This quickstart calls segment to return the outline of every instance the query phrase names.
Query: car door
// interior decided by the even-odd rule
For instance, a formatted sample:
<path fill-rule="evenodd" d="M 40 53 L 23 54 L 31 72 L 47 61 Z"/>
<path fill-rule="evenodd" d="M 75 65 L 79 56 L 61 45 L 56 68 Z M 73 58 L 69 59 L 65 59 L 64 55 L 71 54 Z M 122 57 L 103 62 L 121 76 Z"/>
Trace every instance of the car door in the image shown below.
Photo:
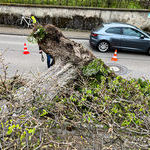
<path fill-rule="evenodd" d="M 121 41 L 122 36 L 121 33 L 122 35 L 121 31 L 122 31 L 120 27 L 109 27 L 109 28 L 105 30 L 106 35 L 109 39 L 110 44 L 112 48 L 120 48 L 121 44 L 120 39 Z"/>
<path fill-rule="evenodd" d="M 121 42 L 121 47 L 124 49 L 131 51 L 146 51 L 148 49 L 149 43 L 149 38 L 147 37 L 143 34 L 137 30 L 129 27 L 124 27 L 122 28 L 122 32 L 123 40 Z"/>

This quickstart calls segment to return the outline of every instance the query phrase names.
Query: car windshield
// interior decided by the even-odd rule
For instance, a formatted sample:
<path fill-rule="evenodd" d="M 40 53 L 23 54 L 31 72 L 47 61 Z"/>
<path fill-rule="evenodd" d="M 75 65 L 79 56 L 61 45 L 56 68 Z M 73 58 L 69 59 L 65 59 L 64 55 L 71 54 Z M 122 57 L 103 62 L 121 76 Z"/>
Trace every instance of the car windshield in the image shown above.
<path fill-rule="evenodd" d="M 147 37 L 148 38 L 150 38 L 150 33 L 147 32 L 143 30 L 142 29 L 135 26 L 134 25 L 135 28 L 144 33 Z"/>
<path fill-rule="evenodd" d="M 150 33 L 142 30 L 142 32 L 148 37 L 146 38 L 150 38 Z"/>
<path fill-rule="evenodd" d="M 150 36 L 150 33 L 148 32 L 145 33 Z"/>

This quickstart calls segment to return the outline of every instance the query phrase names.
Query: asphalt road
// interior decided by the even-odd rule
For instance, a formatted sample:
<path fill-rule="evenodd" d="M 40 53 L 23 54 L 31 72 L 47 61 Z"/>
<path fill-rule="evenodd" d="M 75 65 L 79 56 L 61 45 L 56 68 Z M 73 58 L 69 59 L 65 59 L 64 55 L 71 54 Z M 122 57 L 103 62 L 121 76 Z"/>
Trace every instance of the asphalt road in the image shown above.
<path fill-rule="evenodd" d="M 120 71 L 116 71 L 116 73 L 117 73 L 125 78 L 129 79 L 132 78 L 141 78 L 150 80 L 150 56 L 149 56 L 144 53 L 140 53 L 120 51 L 117 52 L 117 56 L 118 60 L 117 62 L 111 61 L 112 56 L 113 58 L 114 53 L 113 51 L 106 53 L 101 53 L 96 49 L 90 48 L 89 42 L 88 41 L 84 41 L 76 40 L 76 42 L 79 42 L 83 44 L 83 46 L 91 50 L 96 56 L 97 57 L 103 60 L 108 66 L 112 67 L 118 66 L 116 67 L 120 68 Z M 115 68 L 114 69 L 115 71 Z"/>
<path fill-rule="evenodd" d="M 13 76 L 17 70 L 19 74 L 23 74 L 24 76 L 28 76 L 32 75 L 39 74 L 44 71 L 47 70 L 46 61 L 46 55 L 45 57 L 45 61 L 41 63 L 41 58 L 39 53 L 38 52 L 38 45 L 29 43 L 26 36 L 5 35 L 0 34 L 0 53 L 3 53 L 4 60 L 7 65 L 8 63 L 8 76 Z M 149 79 L 150 81 L 150 56 L 145 55 L 145 54 L 121 52 L 119 50 L 117 54 L 118 60 L 117 62 L 112 62 L 111 59 L 113 55 L 113 52 L 105 53 L 100 53 L 98 50 L 90 48 L 88 40 L 73 39 L 75 41 L 83 44 L 84 47 L 89 49 L 92 50 L 95 55 L 99 58 L 100 58 L 115 71 L 120 75 L 126 78 L 142 78 Z M 29 55 L 25 55 L 23 54 L 24 48 L 24 44 L 25 42 L 30 53 Z M 2 65 L 0 63 L 0 74 L 4 73 L 3 72 L 1 68 L 3 66 Z"/>

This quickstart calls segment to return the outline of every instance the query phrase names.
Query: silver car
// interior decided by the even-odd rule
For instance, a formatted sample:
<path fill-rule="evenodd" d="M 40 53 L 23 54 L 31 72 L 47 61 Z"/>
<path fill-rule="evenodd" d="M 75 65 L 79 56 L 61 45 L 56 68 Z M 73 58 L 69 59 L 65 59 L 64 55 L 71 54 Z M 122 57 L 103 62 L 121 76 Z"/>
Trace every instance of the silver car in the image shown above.
<path fill-rule="evenodd" d="M 110 23 L 106 24 L 103 24 L 91 32 L 90 39 L 89 41 L 91 46 L 97 47 L 100 52 L 106 52 L 110 50 L 111 49 L 121 49 L 129 51 L 133 51 L 146 52 L 149 56 L 150 54 L 150 35 L 146 33 L 138 28 L 132 25 L 120 23 Z"/>

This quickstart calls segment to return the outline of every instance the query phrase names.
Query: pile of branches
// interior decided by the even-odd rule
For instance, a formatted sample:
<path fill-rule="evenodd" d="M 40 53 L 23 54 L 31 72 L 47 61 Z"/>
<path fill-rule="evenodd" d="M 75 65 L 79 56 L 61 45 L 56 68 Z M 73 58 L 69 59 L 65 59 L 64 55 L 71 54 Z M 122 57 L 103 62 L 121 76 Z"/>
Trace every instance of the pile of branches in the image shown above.
<path fill-rule="evenodd" d="M 67 86 L 63 88 L 59 95 L 52 100 L 44 93 L 41 93 L 40 89 L 34 90 L 31 92 L 33 93 L 32 98 L 25 101 L 20 101 L 14 98 L 14 93 L 17 93 L 17 85 L 10 88 L 10 95 L 9 99 L 4 97 L 0 100 L 6 100 L 5 106 L 8 110 L 4 112 L 4 107 L 1 107 L 0 124 L 0 149 L 24 149 L 31 150 L 44 149 L 69 150 L 73 149 L 80 150 L 85 149 L 96 150 L 100 149 L 105 150 L 118 149 L 116 150 L 125 149 L 148 149 L 150 146 L 150 101 L 150 83 L 148 80 L 134 79 L 128 81 L 119 76 L 114 75 L 105 65 L 101 60 L 96 59 L 88 65 L 83 67 L 81 72 L 78 74 L 78 78 Z M 5 87 L 10 86 L 9 82 L 5 82 Z M 5 95 L 5 93 L 1 93 L 1 95 Z M 18 80 L 23 81 L 21 78 Z M 3 87 L 4 83 L 0 86 Z M 15 82 L 20 83 L 22 82 Z"/>

